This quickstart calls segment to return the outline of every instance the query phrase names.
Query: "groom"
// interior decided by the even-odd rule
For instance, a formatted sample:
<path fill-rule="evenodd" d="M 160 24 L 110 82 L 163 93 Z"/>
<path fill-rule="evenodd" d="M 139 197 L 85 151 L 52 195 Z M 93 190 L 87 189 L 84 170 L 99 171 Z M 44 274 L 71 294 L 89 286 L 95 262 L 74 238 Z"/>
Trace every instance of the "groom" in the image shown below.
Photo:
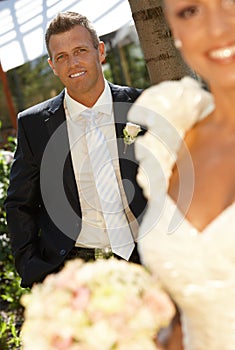
<path fill-rule="evenodd" d="M 105 59 L 104 43 L 100 41 L 95 31 L 85 16 L 73 12 L 65 12 L 57 15 L 48 27 L 45 38 L 49 57 L 48 61 L 55 75 L 59 77 L 65 88 L 59 95 L 19 113 L 18 120 L 18 142 L 13 165 L 11 170 L 10 183 L 5 205 L 11 238 L 11 244 L 17 270 L 22 278 L 21 287 L 30 287 L 36 282 L 41 282 L 49 274 L 59 270 L 67 259 L 78 257 L 86 261 L 94 260 L 97 251 L 112 253 L 112 243 L 108 234 L 108 224 L 100 204 L 101 200 L 95 179 L 95 175 L 89 155 L 85 132 L 86 121 L 82 113 L 85 109 L 105 116 L 105 122 L 98 122 L 98 128 L 102 129 L 105 137 L 108 141 L 115 140 L 115 146 L 111 151 L 116 176 L 113 186 L 118 186 L 122 201 L 122 211 L 125 215 L 126 227 L 135 239 L 146 204 L 146 200 L 136 182 L 137 164 L 134 155 L 133 145 L 127 146 L 124 152 L 123 130 L 126 124 L 126 114 L 131 105 L 142 92 L 138 89 L 113 85 L 105 80 L 102 71 L 102 63 Z M 132 244 L 129 261 L 140 263 L 136 245 Z"/>

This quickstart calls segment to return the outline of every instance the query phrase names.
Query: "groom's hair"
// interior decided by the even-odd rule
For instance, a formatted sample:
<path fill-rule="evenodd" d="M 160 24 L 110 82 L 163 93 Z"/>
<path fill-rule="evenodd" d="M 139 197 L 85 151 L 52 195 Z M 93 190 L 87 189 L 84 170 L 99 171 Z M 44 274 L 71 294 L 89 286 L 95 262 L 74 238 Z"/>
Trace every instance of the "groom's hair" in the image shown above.
<path fill-rule="evenodd" d="M 51 36 L 54 35 L 66 32 L 72 29 L 76 26 L 81 26 L 87 29 L 91 36 L 92 41 L 95 49 L 98 49 L 99 43 L 100 41 L 96 31 L 93 27 L 91 23 L 87 18 L 87 17 L 80 14 L 76 12 L 72 12 L 68 11 L 66 12 L 62 12 L 58 13 L 56 17 L 52 20 L 48 27 L 46 31 L 45 37 L 45 41 L 47 50 L 50 57 L 51 59 L 51 53 L 49 48 L 49 44 Z"/>

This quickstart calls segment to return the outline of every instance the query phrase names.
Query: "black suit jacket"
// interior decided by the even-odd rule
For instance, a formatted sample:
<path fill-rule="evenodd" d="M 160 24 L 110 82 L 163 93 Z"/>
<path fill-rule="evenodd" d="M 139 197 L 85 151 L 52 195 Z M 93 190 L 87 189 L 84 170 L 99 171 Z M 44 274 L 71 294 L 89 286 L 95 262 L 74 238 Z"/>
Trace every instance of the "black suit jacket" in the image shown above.
<path fill-rule="evenodd" d="M 30 286 L 35 282 L 40 282 L 50 273 L 54 271 L 62 265 L 67 255 L 74 246 L 77 237 L 81 229 L 81 210 L 69 147 L 65 113 L 63 104 L 64 96 L 64 90 L 58 96 L 19 113 L 18 122 L 18 143 L 11 171 L 8 193 L 5 203 L 7 215 L 7 220 L 11 238 L 12 251 L 15 259 L 16 268 L 22 279 L 21 285 L 25 287 Z M 128 109 L 140 94 L 141 90 L 128 87 L 123 87 L 110 84 L 114 105 L 114 114 L 119 156 L 121 176 L 124 181 L 124 187 L 130 208 L 137 219 L 140 222 L 146 206 L 146 201 L 141 190 L 136 182 L 136 176 L 138 165 L 134 155 L 134 149 L 133 145 L 128 146 L 127 153 L 123 154 L 124 146 L 122 135 Z"/>

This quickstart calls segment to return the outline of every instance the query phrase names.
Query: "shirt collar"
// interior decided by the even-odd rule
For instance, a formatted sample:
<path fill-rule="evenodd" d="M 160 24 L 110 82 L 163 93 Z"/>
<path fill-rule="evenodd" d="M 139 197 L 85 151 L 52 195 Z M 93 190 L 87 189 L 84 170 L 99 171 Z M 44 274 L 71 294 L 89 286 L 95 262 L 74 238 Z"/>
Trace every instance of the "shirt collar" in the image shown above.
<path fill-rule="evenodd" d="M 92 109 L 103 114 L 111 116 L 113 112 L 112 97 L 111 91 L 107 81 L 105 79 L 105 86 L 103 91 L 99 98 L 96 102 Z M 70 97 L 67 91 L 67 89 L 65 89 L 65 101 L 67 106 L 69 117 L 73 120 L 78 120 L 78 117 L 87 107 Z"/>

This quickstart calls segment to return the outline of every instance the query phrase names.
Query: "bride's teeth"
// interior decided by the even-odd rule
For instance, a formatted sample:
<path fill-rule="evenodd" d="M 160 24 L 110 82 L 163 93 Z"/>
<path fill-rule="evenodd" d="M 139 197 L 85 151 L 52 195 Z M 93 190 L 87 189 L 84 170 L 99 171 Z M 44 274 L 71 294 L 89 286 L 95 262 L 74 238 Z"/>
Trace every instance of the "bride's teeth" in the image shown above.
<path fill-rule="evenodd" d="M 217 59 L 221 59 L 228 58 L 234 55 L 235 53 L 235 47 L 230 47 L 232 48 L 220 49 L 216 50 L 211 52 L 210 55 L 213 58 Z"/>

